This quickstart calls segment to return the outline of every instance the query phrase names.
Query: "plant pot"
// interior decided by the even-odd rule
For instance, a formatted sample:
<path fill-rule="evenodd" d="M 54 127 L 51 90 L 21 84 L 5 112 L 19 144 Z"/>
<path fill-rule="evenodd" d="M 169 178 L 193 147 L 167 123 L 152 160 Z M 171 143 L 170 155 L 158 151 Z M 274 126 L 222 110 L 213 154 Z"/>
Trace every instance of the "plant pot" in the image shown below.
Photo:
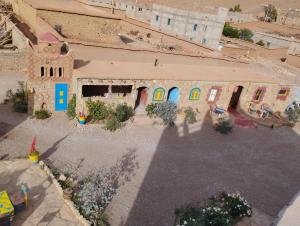
<path fill-rule="evenodd" d="M 71 200 L 72 196 L 72 189 L 71 188 L 67 188 L 63 190 L 63 198 L 67 200 Z"/>
<path fill-rule="evenodd" d="M 29 160 L 33 163 L 38 163 L 39 161 L 39 152 L 32 152 L 34 153 L 30 153 L 29 156 Z"/>
<path fill-rule="evenodd" d="M 79 124 L 83 125 L 86 124 L 86 117 L 84 117 L 80 116 L 79 118 L 78 116 L 78 120 Z"/>

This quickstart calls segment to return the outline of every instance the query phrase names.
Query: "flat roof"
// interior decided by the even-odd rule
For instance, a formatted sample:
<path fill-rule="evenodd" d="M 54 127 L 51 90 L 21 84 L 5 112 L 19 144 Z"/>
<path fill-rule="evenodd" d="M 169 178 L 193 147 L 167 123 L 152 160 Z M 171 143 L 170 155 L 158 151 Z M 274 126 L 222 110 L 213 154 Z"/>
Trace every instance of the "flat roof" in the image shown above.
<path fill-rule="evenodd" d="M 246 82 L 269 83 L 281 84 L 281 81 L 258 73 L 253 70 L 247 65 L 236 67 L 236 65 L 218 65 L 218 66 L 202 64 L 203 65 L 177 64 L 158 64 L 158 66 L 154 66 L 154 63 L 129 62 L 109 61 L 98 61 L 80 62 L 76 61 L 75 66 L 74 75 L 78 78 L 87 78 L 110 79 L 123 79 L 156 80 L 167 80 L 190 81 L 201 81 L 224 82 Z"/>
<path fill-rule="evenodd" d="M 97 17 L 101 17 L 121 20 L 121 18 L 115 15 L 110 14 L 104 11 L 88 5 L 79 2 L 75 0 L 23 0 L 27 3 L 36 9 L 53 11 L 69 13 Z"/>

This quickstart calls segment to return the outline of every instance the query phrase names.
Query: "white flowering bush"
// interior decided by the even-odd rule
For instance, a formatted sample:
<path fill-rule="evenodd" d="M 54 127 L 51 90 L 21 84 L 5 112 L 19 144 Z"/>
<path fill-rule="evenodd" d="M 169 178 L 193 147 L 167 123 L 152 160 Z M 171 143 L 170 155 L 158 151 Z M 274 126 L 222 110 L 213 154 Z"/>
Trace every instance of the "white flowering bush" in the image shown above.
<path fill-rule="evenodd" d="M 233 218 L 241 218 L 247 216 L 251 216 L 252 214 L 252 210 L 250 205 L 247 200 L 246 200 L 238 193 L 227 194 L 225 193 L 221 193 L 221 199 L 225 209 L 226 209 Z"/>
<path fill-rule="evenodd" d="M 175 121 L 177 117 L 177 106 L 175 103 L 171 102 L 163 102 L 161 103 L 157 103 L 153 111 L 155 115 L 162 119 L 164 124 L 166 125 L 173 126 Z"/>
<path fill-rule="evenodd" d="M 175 213 L 177 218 L 177 226 L 232 226 L 236 224 L 244 217 L 251 217 L 252 211 L 250 204 L 238 193 L 228 194 L 223 192 L 209 199 L 209 201 L 204 205 L 196 206 L 190 206 L 184 207 L 180 209 L 176 209 Z"/>
<path fill-rule="evenodd" d="M 73 196 L 73 201 L 80 213 L 94 225 L 101 226 L 109 225 L 107 216 L 104 213 L 105 209 L 111 201 L 116 192 L 117 186 L 117 182 L 115 178 L 109 170 L 101 169 L 91 174 L 80 182 Z"/>

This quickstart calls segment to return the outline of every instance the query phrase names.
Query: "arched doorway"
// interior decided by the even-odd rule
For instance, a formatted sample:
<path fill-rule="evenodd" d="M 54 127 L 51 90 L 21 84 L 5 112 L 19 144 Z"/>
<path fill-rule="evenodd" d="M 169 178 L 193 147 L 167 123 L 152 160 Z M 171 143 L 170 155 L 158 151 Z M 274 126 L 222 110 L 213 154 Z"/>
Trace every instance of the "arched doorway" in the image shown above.
<path fill-rule="evenodd" d="M 144 109 L 147 104 L 148 96 L 148 88 L 146 87 L 139 87 L 137 90 L 137 96 L 135 104 L 135 109 L 139 108 L 143 108 Z"/>
<path fill-rule="evenodd" d="M 240 97 L 244 87 L 242 86 L 236 86 L 234 90 L 230 101 L 229 106 L 228 108 L 235 109 L 237 109 L 239 103 Z"/>
<path fill-rule="evenodd" d="M 169 90 L 167 99 L 169 102 L 173 102 L 173 103 L 177 104 L 179 99 L 179 89 L 176 87 L 174 87 Z"/>

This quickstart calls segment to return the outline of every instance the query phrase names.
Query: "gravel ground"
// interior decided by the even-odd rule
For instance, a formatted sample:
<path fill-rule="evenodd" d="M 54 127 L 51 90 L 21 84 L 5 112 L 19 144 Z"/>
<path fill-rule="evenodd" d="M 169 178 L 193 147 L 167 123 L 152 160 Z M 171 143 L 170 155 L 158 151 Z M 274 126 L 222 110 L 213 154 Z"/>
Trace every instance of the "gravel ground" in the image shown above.
<path fill-rule="evenodd" d="M 100 126 L 75 127 L 72 122 L 68 121 L 64 114 L 56 114 L 51 118 L 44 121 L 39 121 L 22 114 L 12 113 L 9 105 L 0 105 L 0 159 L 11 158 L 18 156 L 26 156 L 33 136 L 37 135 L 37 147 L 43 154 L 42 156 L 54 160 L 56 164 L 63 167 L 80 165 L 80 172 L 85 173 L 94 168 L 105 166 L 110 168 L 120 162 L 123 170 L 122 178 L 124 182 L 108 209 L 110 215 L 112 219 L 112 225 L 145 226 L 168 226 L 173 224 L 173 213 L 175 208 L 185 203 L 204 199 L 221 190 L 232 191 L 239 191 L 262 213 L 271 218 L 276 217 L 278 213 L 300 189 L 300 153 L 299 149 L 300 141 L 298 131 L 290 128 L 272 129 L 260 127 L 253 129 L 234 128 L 233 134 L 225 136 L 217 133 L 209 126 L 198 124 L 192 126 L 182 125 L 172 128 L 166 128 L 137 122 L 131 123 L 121 130 L 113 133 L 102 130 Z"/>

